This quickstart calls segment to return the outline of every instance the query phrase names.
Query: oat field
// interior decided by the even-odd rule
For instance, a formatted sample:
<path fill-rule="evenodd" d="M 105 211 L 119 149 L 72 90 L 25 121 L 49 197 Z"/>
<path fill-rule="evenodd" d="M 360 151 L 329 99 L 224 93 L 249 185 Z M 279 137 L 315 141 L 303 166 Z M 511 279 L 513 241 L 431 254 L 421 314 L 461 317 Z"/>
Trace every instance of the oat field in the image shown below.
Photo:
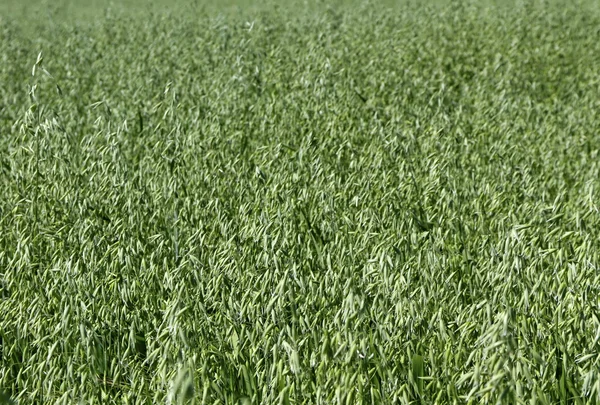
<path fill-rule="evenodd" d="M 37 404 L 598 404 L 600 399 L 600 6 L 597 1 L 358 1 L 191 2 L 4 0 L 0 6 L 0 403 Z"/>

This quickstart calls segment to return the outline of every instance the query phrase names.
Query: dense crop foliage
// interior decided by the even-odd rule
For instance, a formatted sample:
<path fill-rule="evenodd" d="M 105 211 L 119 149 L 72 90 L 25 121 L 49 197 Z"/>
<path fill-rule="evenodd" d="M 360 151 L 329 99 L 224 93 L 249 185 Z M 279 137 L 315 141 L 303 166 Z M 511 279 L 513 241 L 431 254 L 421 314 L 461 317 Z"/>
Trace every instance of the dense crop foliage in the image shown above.
<path fill-rule="evenodd" d="M 461 2 L 435 6 L 368 3 L 266 7 L 214 9 L 186 5 L 185 12 L 140 10 L 98 13 L 95 18 L 70 19 L 58 9 L 22 14 L 0 16 L 0 391 L 20 403 L 267 403 L 598 403 L 600 399 L 600 11 L 591 3 L 565 3 L 561 5 L 531 2 L 483 7 Z"/>

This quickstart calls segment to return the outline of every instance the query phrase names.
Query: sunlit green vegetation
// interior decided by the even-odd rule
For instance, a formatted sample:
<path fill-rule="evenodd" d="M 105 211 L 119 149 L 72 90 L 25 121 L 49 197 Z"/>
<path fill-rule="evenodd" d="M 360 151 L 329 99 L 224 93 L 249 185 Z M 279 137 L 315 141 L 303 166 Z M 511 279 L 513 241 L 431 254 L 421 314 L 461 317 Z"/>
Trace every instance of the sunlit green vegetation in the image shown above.
<path fill-rule="evenodd" d="M 125 3 L 7 1 L 0 9 L 0 368 L 0 401 L 24 404 L 127 403 L 434 404 L 592 404 L 600 402 L 600 14 L 597 2 L 423 3 L 336 2 L 272 2 L 268 5 L 182 3 L 179 7 Z"/>

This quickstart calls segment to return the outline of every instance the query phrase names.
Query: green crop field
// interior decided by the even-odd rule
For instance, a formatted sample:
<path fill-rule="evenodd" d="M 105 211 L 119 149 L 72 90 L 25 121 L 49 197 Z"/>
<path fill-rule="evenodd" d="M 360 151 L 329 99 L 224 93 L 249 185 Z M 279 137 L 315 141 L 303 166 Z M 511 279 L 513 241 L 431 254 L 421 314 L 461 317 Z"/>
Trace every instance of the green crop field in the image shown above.
<path fill-rule="evenodd" d="M 293 0 L 194 2 L 1 0 L 0 8 L 0 404 L 600 404 L 600 5 L 596 0 L 444 1 Z"/>

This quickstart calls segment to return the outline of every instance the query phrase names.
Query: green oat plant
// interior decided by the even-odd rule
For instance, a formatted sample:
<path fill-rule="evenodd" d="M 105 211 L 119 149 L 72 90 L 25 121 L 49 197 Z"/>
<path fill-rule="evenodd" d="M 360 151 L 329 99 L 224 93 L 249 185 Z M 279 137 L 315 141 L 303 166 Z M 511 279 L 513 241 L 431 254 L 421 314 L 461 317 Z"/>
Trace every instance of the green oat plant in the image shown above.
<path fill-rule="evenodd" d="M 6 0 L 0 18 L 0 399 L 21 404 L 179 404 L 594 404 L 600 402 L 600 86 L 600 11 L 594 1 L 418 2 L 269 2 L 263 5 L 183 3 L 178 6 L 122 4 Z"/>

